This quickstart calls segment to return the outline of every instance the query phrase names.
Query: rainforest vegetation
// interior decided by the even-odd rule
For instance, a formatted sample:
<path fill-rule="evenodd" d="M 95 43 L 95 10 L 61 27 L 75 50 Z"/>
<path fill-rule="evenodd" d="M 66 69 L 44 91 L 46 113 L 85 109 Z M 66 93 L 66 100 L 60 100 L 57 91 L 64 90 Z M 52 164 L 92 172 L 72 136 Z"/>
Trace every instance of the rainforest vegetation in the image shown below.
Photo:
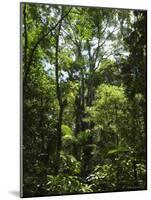
<path fill-rule="evenodd" d="M 21 3 L 21 73 L 22 81 L 23 139 L 22 144 L 23 166 L 23 197 L 66 194 L 101 192 L 135 190 L 141 190 L 146 189 L 146 67 L 146 33 L 147 15 L 146 11 L 106 8 L 65 6 L 28 3 Z"/>

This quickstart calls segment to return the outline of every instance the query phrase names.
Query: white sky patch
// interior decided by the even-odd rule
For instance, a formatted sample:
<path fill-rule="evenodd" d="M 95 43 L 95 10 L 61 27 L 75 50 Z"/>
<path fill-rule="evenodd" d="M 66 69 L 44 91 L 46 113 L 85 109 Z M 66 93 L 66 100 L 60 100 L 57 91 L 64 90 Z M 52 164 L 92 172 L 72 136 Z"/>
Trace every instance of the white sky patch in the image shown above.
<path fill-rule="evenodd" d="M 54 66 L 47 62 L 44 62 L 45 66 L 45 71 L 51 70 L 51 67 L 53 70 Z"/>
<path fill-rule="evenodd" d="M 44 70 L 48 73 L 49 76 L 53 76 L 54 78 L 55 74 L 55 68 L 54 64 L 51 64 L 45 60 L 43 62 L 44 66 Z"/>
<path fill-rule="evenodd" d="M 66 72 L 62 70 L 61 71 L 61 75 L 59 79 L 59 81 L 67 81 L 65 80 L 69 77 L 68 72 Z"/>

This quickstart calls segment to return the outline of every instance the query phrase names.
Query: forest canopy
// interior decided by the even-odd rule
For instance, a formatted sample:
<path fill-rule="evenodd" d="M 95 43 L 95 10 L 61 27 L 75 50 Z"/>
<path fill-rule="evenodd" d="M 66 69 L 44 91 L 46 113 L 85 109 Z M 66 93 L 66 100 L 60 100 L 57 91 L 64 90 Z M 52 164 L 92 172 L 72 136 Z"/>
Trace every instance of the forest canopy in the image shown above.
<path fill-rule="evenodd" d="M 147 43 L 146 39 L 147 19 L 147 12 L 140 10 L 133 10 L 105 8 L 65 6 L 29 3 L 22 3 L 21 6 L 21 62 L 23 105 L 23 132 L 22 151 L 23 159 L 22 196 L 26 197 L 51 195 L 85 193 L 118 191 L 133 190 L 142 190 L 146 189 L 146 100 L 146 76 L 147 70 L 146 61 Z"/>

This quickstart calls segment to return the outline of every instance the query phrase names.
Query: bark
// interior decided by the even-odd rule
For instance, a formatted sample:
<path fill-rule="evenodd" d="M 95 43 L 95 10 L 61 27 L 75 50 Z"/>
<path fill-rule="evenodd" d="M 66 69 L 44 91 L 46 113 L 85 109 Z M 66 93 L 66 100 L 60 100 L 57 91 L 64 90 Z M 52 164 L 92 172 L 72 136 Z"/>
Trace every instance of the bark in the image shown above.
<path fill-rule="evenodd" d="M 85 115 L 85 97 L 84 92 L 85 94 L 84 71 L 83 66 L 80 66 L 79 72 L 80 70 L 79 83 L 80 87 L 77 95 L 75 101 L 75 117 L 76 115 L 75 122 L 75 129 L 74 134 L 76 138 L 79 133 L 80 135 L 80 131 L 84 131 L 85 129 L 85 122 L 83 122 L 83 119 Z M 82 58 L 81 49 L 81 42 L 77 43 L 76 44 L 77 51 L 76 53 L 77 61 L 81 59 Z M 77 144 L 76 143 L 73 150 L 74 151 L 74 155 L 79 161 L 80 157 L 80 151 Z"/>
<path fill-rule="evenodd" d="M 61 20 L 58 27 L 56 39 L 56 45 L 55 62 L 55 68 L 56 84 L 56 92 L 59 105 L 59 112 L 57 126 L 57 140 L 56 153 L 54 173 L 57 175 L 59 171 L 60 165 L 60 152 L 62 148 L 62 139 L 61 141 L 62 137 L 61 128 L 63 116 L 63 111 L 64 107 L 61 96 L 61 93 L 59 81 L 59 62 L 58 58 L 59 48 L 59 38 L 62 24 L 62 20 Z M 62 8 L 61 19 L 63 19 L 63 10 Z"/>
<path fill-rule="evenodd" d="M 43 97 L 41 97 L 40 102 L 41 102 L 41 106 L 39 116 L 40 117 L 39 124 L 39 128 L 41 136 L 41 154 L 45 153 L 44 142 L 44 122 L 43 124 L 44 120 L 43 107 Z"/>
<path fill-rule="evenodd" d="M 93 154 L 92 156 L 93 147 L 91 146 L 93 142 L 93 140 L 92 136 L 89 136 L 89 137 L 86 144 L 83 146 L 83 160 L 81 168 L 81 177 L 87 177 L 90 173 L 92 169 L 92 160 Z"/>
<path fill-rule="evenodd" d="M 85 88 L 84 77 L 84 73 L 82 69 L 82 73 L 81 78 L 82 78 L 81 83 L 81 88 L 82 102 L 82 106 L 84 112 L 85 109 Z"/>
<path fill-rule="evenodd" d="M 78 94 L 75 99 L 75 116 L 76 114 L 75 123 L 75 136 L 76 138 L 81 129 L 80 121 L 81 113 L 80 98 L 79 100 Z"/>

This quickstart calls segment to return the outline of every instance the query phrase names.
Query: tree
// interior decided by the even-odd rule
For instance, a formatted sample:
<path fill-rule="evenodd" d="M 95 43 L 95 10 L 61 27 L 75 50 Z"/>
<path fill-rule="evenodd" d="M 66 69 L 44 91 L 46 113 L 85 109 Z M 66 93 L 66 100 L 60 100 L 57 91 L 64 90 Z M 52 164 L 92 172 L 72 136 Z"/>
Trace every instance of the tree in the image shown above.
<path fill-rule="evenodd" d="M 33 196 L 91 192 L 99 192 L 142 189 L 146 188 L 146 78 L 146 12 L 114 9 L 108 9 L 67 6 L 36 4 L 22 3 L 22 54 L 23 103 L 23 142 L 22 146 L 23 156 L 23 192 L 26 197 Z"/>

